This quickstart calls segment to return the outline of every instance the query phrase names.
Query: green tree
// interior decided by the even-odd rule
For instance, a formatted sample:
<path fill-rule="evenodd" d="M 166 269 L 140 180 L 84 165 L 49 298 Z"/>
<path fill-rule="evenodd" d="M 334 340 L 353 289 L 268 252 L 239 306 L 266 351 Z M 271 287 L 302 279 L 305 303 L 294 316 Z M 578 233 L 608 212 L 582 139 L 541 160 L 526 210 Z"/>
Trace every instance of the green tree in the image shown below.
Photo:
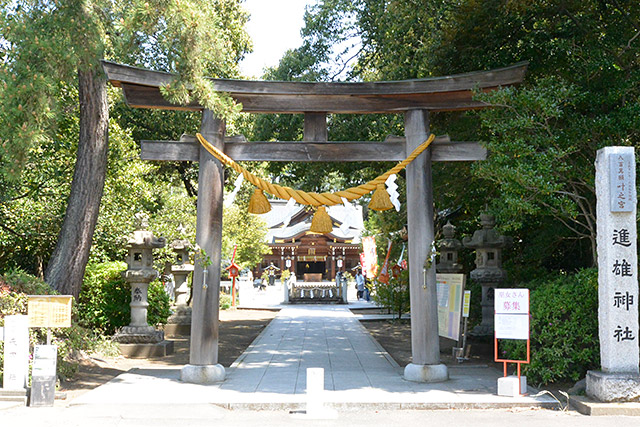
<path fill-rule="evenodd" d="M 606 145 L 636 145 L 640 134 L 640 4 L 630 1 L 508 2 L 498 1 L 482 2 L 469 0 L 463 3 L 450 14 L 442 32 L 442 42 L 435 55 L 442 69 L 459 71 L 496 66 L 527 59 L 530 63 L 528 82 L 519 89 L 506 89 L 480 98 L 501 108 L 479 112 L 483 135 L 492 154 L 488 161 L 475 166 L 475 175 L 498 185 L 499 191 L 494 194 L 492 207 L 503 223 L 515 230 L 527 227 L 526 222 L 548 223 L 545 218 L 553 219 L 558 236 L 565 239 L 586 240 L 589 244 L 573 248 L 579 256 L 595 264 L 595 219 L 594 162 L 596 150 Z M 480 26 L 488 31 L 477 31 Z"/>
<path fill-rule="evenodd" d="M 616 1 L 468 0 L 449 2 L 442 0 L 358 0 L 354 1 L 326 0 L 317 3 L 306 15 L 303 46 L 282 59 L 283 72 L 296 76 L 304 76 L 295 66 L 311 62 L 316 75 L 327 77 L 344 56 L 332 49 L 357 37 L 360 42 L 356 57 L 346 75 L 348 79 L 381 80 L 420 78 L 501 67 L 525 60 L 530 62 L 525 85 L 478 96 L 490 106 L 499 107 L 474 113 L 438 113 L 431 116 L 431 128 L 434 133 L 447 133 L 457 140 L 484 140 L 491 152 L 489 161 L 468 165 L 435 164 L 433 172 L 436 209 L 441 215 L 457 215 L 456 223 L 463 233 L 473 230 L 478 212 L 487 204 L 510 234 L 526 243 L 515 248 L 522 250 L 527 246 L 546 249 L 531 253 L 527 262 L 553 268 L 575 268 L 591 264 L 595 261 L 594 194 L 593 185 L 595 150 L 606 145 L 637 145 L 640 124 L 640 4 L 631 0 Z M 349 125 L 349 121 L 334 116 L 330 126 Z"/>
<path fill-rule="evenodd" d="M 47 1 L 25 0 L 0 2 L 0 26 L 3 30 L 2 64 L 0 70 L 3 83 L 0 91 L 3 107 L 0 113 L 0 157 L 3 175 L 10 179 L 18 176 L 31 147 L 56 138 L 56 123 L 67 113 L 57 95 L 62 86 L 69 85 L 78 87 L 79 131 L 76 163 L 64 220 L 56 245 L 45 274 L 47 281 L 60 292 L 78 295 L 88 257 L 105 181 L 108 149 L 108 118 L 107 83 L 101 68 L 101 59 L 113 59 L 137 65 L 156 66 L 165 70 L 178 73 L 179 77 L 162 91 L 172 102 L 185 103 L 193 96 L 203 105 L 226 117 L 238 110 L 229 97 L 217 94 L 205 76 L 237 76 L 236 64 L 249 47 L 247 36 L 242 27 L 248 18 L 237 0 L 216 0 L 211 2 L 135 0 L 120 2 L 106 0 L 84 1 Z"/>
<path fill-rule="evenodd" d="M 222 251 L 222 257 L 228 265 L 230 262 L 233 251 L 234 245 L 237 245 L 237 250 L 235 262 L 243 267 L 252 268 L 261 262 L 264 255 L 270 253 L 270 249 L 266 243 L 265 238 L 267 230 L 266 224 L 259 216 L 247 213 L 247 205 L 239 206 L 234 204 L 229 207 L 224 209 L 223 224 Z"/>

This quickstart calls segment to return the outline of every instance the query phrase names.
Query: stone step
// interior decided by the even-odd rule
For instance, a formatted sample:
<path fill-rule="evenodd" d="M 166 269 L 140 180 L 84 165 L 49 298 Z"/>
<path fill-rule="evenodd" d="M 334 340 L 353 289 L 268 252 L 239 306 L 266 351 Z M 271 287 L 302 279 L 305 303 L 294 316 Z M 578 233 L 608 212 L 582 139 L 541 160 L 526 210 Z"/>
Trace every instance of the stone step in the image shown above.
<path fill-rule="evenodd" d="M 0 389 L 0 402 L 22 402 L 26 406 L 27 398 L 27 390 L 10 390 Z"/>
<path fill-rule="evenodd" d="M 165 338 L 169 338 L 186 337 L 190 336 L 191 328 L 191 324 L 181 324 L 167 323 L 164 327 Z"/>
<path fill-rule="evenodd" d="M 164 340 L 158 343 L 118 344 L 118 346 L 122 355 L 127 358 L 145 358 L 164 357 L 174 353 L 174 341 Z"/>

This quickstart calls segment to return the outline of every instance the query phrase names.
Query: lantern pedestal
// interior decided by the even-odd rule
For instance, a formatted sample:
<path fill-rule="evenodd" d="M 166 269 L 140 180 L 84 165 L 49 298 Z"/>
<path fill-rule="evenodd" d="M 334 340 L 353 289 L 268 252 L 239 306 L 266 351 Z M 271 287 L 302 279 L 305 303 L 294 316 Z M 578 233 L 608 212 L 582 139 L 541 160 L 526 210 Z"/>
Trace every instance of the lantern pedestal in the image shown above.
<path fill-rule="evenodd" d="M 174 353 L 174 342 L 172 341 L 164 340 L 160 342 L 152 344 L 145 344 L 141 343 L 133 344 L 119 344 L 120 351 L 123 356 L 129 358 L 155 358 L 168 356 Z"/>

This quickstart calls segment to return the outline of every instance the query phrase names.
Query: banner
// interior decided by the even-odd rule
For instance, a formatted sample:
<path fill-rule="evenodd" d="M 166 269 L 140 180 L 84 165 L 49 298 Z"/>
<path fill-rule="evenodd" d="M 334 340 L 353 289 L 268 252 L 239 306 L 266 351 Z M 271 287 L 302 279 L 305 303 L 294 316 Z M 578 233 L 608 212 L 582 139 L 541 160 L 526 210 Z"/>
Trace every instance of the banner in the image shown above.
<path fill-rule="evenodd" d="M 397 264 L 399 266 L 404 270 L 407 270 L 407 262 L 403 257 L 405 249 L 405 244 L 403 243 L 402 251 Z"/>
<path fill-rule="evenodd" d="M 390 251 L 392 244 L 391 240 L 388 243 L 388 247 L 386 256 L 379 276 L 378 277 L 378 281 L 382 283 L 387 284 L 389 283 L 389 261 Z"/>
<path fill-rule="evenodd" d="M 374 279 L 377 275 L 378 269 L 377 262 L 377 258 L 375 238 L 372 236 L 362 237 L 362 241 L 364 257 L 363 269 L 366 277 L 370 279 Z"/>

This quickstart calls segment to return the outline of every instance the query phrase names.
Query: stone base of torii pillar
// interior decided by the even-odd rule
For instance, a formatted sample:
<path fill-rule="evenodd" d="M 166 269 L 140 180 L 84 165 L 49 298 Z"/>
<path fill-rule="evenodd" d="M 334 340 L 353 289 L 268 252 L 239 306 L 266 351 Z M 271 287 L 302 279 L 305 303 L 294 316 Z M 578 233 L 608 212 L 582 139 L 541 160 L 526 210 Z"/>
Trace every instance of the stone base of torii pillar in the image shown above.
<path fill-rule="evenodd" d="M 415 382 L 420 382 L 433 383 L 447 381 L 449 378 L 447 366 L 445 364 L 425 365 L 419 365 L 411 363 L 406 366 L 404 370 L 404 379 Z"/>
<path fill-rule="evenodd" d="M 221 364 L 209 365 L 193 365 L 189 364 L 184 366 L 181 371 L 181 380 L 184 382 L 207 385 L 210 384 L 214 384 L 224 380 L 226 375 L 225 369 Z"/>

